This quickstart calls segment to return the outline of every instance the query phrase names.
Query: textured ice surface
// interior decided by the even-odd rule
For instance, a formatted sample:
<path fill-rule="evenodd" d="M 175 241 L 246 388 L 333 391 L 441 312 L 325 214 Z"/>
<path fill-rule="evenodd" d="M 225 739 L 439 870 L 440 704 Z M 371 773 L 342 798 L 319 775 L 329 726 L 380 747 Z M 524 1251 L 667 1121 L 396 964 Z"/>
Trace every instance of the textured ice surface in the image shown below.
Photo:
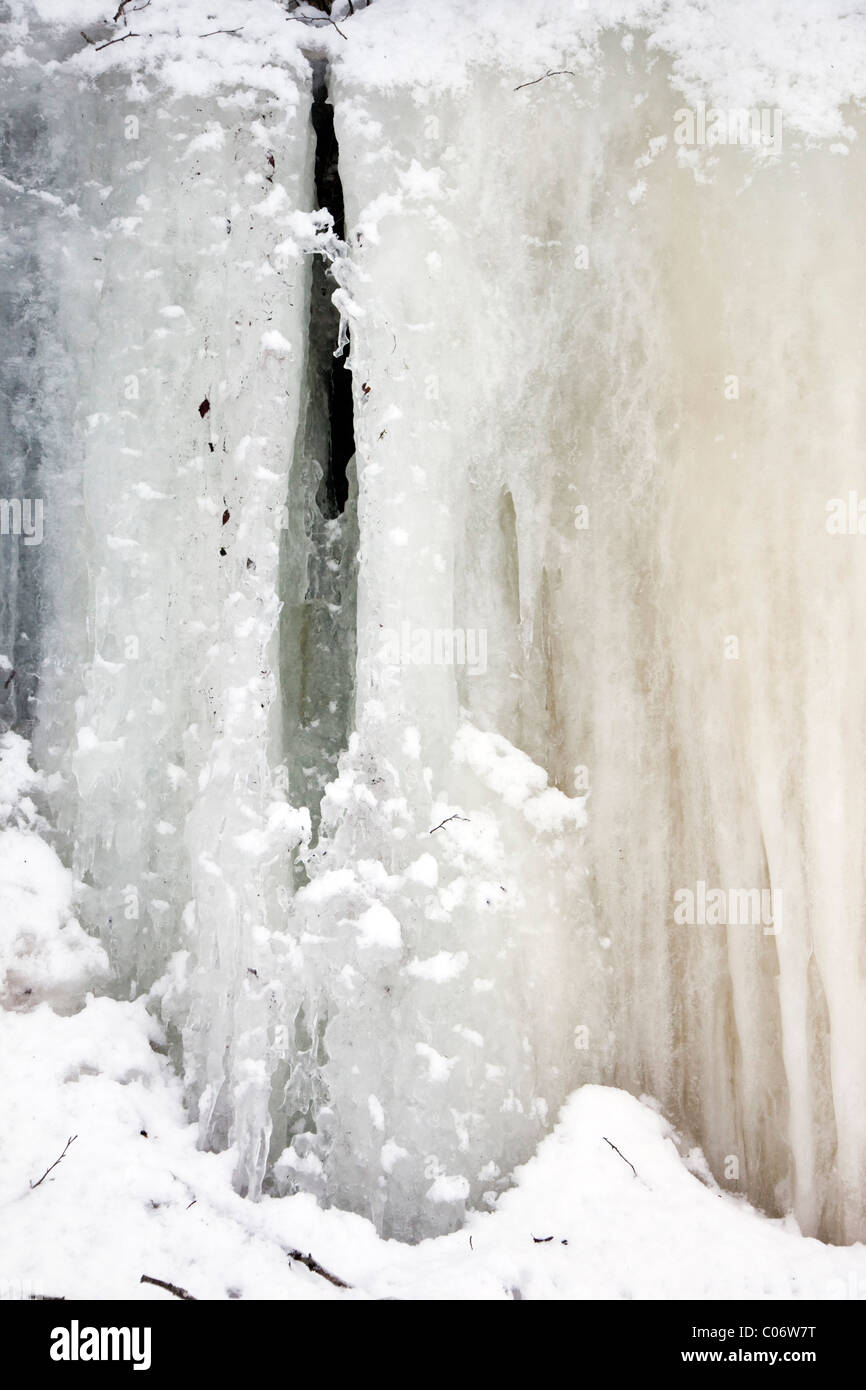
<path fill-rule="evenodd" d="M 381 0 L 349 19 L 351 38 L 238 0 L 154 2 L 123 29 L 87 0 L 14 0 L 4 60 L 4 315 L 14 343 L 3 369 L 6 494 L 45 499 L 43 544 L 5 535 L 0 546 L 0 690 L 4 723 L 33 734 L 43 817 L 4 829 L 13 956 L 30 921 L 33 998 L 69 1003 L 100 975 L 102 939 L 118 1001 L 150 996 L 206 1146 L 223 1148 L 242 1192 L 307 1190 L 408 1238 L 456 1228 L 469 1205 L 493 1204 L 577 1085 L 596 1080 L 654 1094 L 732 1188 L 832 1239 L 862 1238 L 866 1111 L 862 874 L 862 536 L 830 533 L 826 503 L 857 491 L 862 431 L 863 169 L 858 137 L 865 27 L 842 2 L 783 8 L 711 3 L 435 5 Z M 329 491 L 321 348 L 335 323 L 310 260 L 316 246 L 335 259 L 336 308 L 350 327 L 357 455 L 347 467 L 344 510 Z M 329 58 L 347 216 L 345 245 L 314 208 L 311 76 L 302 48 Z M 681 145 L 676 113 L 698 102 L 781 111 L 781 150 Z M 684 926 L 673 921 L 676 895 L 699 886 L 782 895 L 773 924 Z M 41 846 L 22 878 L 23 835 Z"/>

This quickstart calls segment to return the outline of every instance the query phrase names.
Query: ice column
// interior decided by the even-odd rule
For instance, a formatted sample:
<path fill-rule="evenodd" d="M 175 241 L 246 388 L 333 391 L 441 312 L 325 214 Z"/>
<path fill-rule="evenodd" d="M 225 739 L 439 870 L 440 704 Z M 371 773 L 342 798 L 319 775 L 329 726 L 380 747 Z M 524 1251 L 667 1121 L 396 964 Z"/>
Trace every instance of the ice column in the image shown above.
<path fill-rule="evenodd" d="M 86 274 L 99 282 L 86 303 L 93 332 L 70 343 L 73 355 L 89 352 L 81 372 L 81 406 L 67 448 L 77 467 L 77 485 L 63 480 L 64 571 L 47 646 L 44 716 L 37 741 L 40 759 L 64 774 L 56 815 L 73 869 L 86 885 L 86 918 L 107 945 L 123 993 L 156 987 L 201 1121 L 203 1143 L 238 1143 L 240 1188 L 256 1193 L 265 1169 L 271 1073 L 288 1051 L 285 992 L 291 989 L 291 969 L 279 986 L 273 957 L 291 949 L 282 933 L 290 900 L 291 853 L 308 829 L 308 815 L 290 806 L 283 749 L 278 647 L 281 546 L 309 307 L 309 260 L 296 239 L 299 209 L 308 209 L 312 183 L 308 67 L 299 55 L 280 72 L 257 72 L 256 85 L 214 85 L 196 97 L 136 76 L 105 84 L 91 105 L 90 160 L 100 189 L 99 212 L 89 229 Z M 72 299 L 82 266 L 60 267 L 61 293 Z"/>

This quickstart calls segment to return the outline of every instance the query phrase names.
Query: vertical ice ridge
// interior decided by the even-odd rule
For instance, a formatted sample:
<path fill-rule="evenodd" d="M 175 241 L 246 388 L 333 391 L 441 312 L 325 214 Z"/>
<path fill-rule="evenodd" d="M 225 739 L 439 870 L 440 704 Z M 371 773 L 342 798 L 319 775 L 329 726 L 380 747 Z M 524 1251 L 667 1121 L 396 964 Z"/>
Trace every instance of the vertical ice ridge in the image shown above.
<path fill-rule="evenodd" d="M 200 1119 L 203 1144 L 238 1147 L 237 1186 L 255 1196 L 266 1168 L 271 1074 L 288 1049 L 282 1020 L 293 1013 L 291 972 L 281 979 L 278 961 L 292 946 L 281 933 L 290 906 L 292 853 L 309 831 L 309 817 L 289 804 L 279 672 L 280 562 L 292 448 L 299 411 L 308 297 L 308 258 L 291 237 L 307 196 L 310 147 L 300 95 L 279 101 L 261 89 L 228 88 L 197 99 L 158 89 L 143 100 L 110 79 L 93 96 L 90 144 L 101 196 L 91 214 L 93 253 L 59 266 L 60 294 L 70 301 L 84 292 L 66 331 L 80 354 L 80 409 L 71 446 L 81 472 L 57 479 L 58 495 L 71 494 L 80 523 L 66 533 L 49 640 L 38 751 L 43 766 L 60 769 L 65 780 L 55 799 L 57 825 L 72 868 L 84 884 L 83 913 L 109 949 L 117 992 L 134 995 L 154 986 Z M 57 110 L 70 95 L 60 84 Z"/>
<path fill-rule="evenodd" d="M 55 447 L 56 396 L 61 392 L 62 374 L 48 372 L 37 351 L 38 341 L 55 329 L 58 308 L 53 268 L 62 235 L 57 206 L 46 206 L 59 175 L 57 156 L 49 147 L 41 106 L 46 94 L 38 82 L 7 73 L 2 78 L 3 119 L 0 128 L 0 200 L 4 229 L 0 262 L 0 314 L 4 347 L 0 378 L 0 437 L 4 443 L 0 476 L 0 728 L 13 728 L 28 737 L 34 724 L 43 613 L 44 472 Z"/>

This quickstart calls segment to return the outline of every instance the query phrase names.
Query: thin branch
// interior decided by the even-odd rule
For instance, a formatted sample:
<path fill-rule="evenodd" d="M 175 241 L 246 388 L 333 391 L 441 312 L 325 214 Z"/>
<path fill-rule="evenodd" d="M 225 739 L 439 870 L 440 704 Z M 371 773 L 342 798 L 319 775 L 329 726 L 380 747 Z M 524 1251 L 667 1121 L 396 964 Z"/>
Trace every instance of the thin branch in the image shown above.
<path fill-rule="evenodd" d="M 108 41 L 100 45 L 96 46 L 95 51 L 101 51 L 109 46 L 122 42 L 132 37 L 139 37 L 142 35 L 130 31 L 122 36 Z"/>
<path fill-rule="evenodd" d="M 113 22 L 117 22 L 125 13 L 126 8 L 133 0 L 122 0 L 113 17 Z M 131 12 L 136 13 L 147 8 L 150 4 L 152 0 L 145 0 L 145 3 L 139 5 Z"/>
<path fill-rule="evenodd" d="M 169 1292 L 179 1299 L 191 1301 L 199 1301 L 196 1297 L 184 1289 L 170 1282 L 162 1280 L 158 1278 L 143 1274 L 140 1278 L 140 1283 L 145 1283 L 157 1286 Z"/>
<path fill-rule="evenodd" d="M 446 818 L 438 825 L 430 830 L 428 834 L 433 834 L 451 821 L 456 820 L 460 820 L 468 823 L 469 818 L 463 816 L 455 813 Z"/>
<path fill-rule="evenodd" d="M 518 85 L 512 90 L 517 91 L 522 89 L 539 83 L 551 77 L 561 75 L 570 75 L 574 76 L 576 74 L 571 70 L 549 70 L 538 78 L 532 80 Z"/>
<path fill-rule="evenodd" d="M 632 1170 L 635 1177 L 638 1177 L 637 1172 L 634 1166 L 611 1141 L 604 1136 L 602 1136 L 604 1140 L 620 1157 Z"/>
<path fill-rule="evenodd" d="M 337 1287 L 347 1289 L 353 1286 L 329 1271 L 315 1260 L 309 1253 L 305 1255 L 295 1249 L 290 1249 L 286 1251 L 290 1260 L 294 1260 L 302 1264 L 312 1272 L 322 1277 Z"/>
<path fill-rule="evenodd" d="M 49 1174 L 62 1160 L 65 1156 L 72 1143 L 77 1139 L 78 1135 L 74 1135 L 68 1138 L 62 1153 L 49 1167 L 36 1182 L 30 1182 L 30 1189 L 33 1190 L 41 1184 Z"/>
<path fill-rule="evenodd" d="M 320 17 L 335 28 L 342 38 L 347 39 L 348 36 L 340 29 L 336 22 L 329 16 L 323 13 Z M 286 17 L 303 23 L 317 23 L 317 21 L 293 14 Z"/>
<path fill-rule="evenodd" d="M 220 29 L 199 35 L 197 37 L 201 39 L 215 35 L 221 34 L 234 35 L 240 33 L 245 26 L 241 26 L 231 29 Z"/>

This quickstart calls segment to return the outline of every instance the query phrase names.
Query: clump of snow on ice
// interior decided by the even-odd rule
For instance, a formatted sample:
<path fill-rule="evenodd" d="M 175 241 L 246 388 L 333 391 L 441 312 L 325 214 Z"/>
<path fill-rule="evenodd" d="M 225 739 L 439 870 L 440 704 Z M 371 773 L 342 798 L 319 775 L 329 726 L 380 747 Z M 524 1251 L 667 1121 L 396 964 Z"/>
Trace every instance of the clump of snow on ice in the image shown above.
<path fill-rule="evenodd" d="M 454 952 L 442 951 L 429 958 L 412 960 L 406 967 L 406 973 L 417 978 L 439 983 L 446 983 L 460 975 L 465 969 L 468 963 L 468 954 L 464 952 Z"/>
<path fill-rule="evenodd" d="M 357 919 L 358 945 L 363 948 L 377 947 L 387 949 L 399 949 L 402 944 L 402 935 L 400 923 L 391 911 L 381 903 L 374 903 Z"/>
<path fill-rule="evenodd" d="M 587 824 L 583 798 L 570 798 L 556 788 L 549 787 L 547 773 L 526 754 L 500 735 L 482 731 L 465 723 L 458 731 L 454 741 L 453 753 L 456 763 L 466 763 L 488 788 L 502 798 L 507 805 L 520 810 L 536 831 L 561 831 L 568 823 L 579 828 Z"/>
<path fill-rule="evenodd" d="M 459 1175 L 450 1176 L 442 1175 L 434 1180 L 426 1195 L 428 1200 L 439 1203 L 464 1201 L 468 1198 L 470 1190 L 468 1180 Z"/>
<path fill-rule="evenodd" d="M 28 794 L 40 785 L 40 776 L 29 765 L 29 746 L 26 740 L 12 731 L 8 731 L 0 737 L 0 827 L 4 827 L 12 821 L 17 824 L 33 824 L 36 818 L 36 807 Z"/>
<path fill-rule="evenodd" d="M 261 337 L 261 344 L 264 351 L 286 356 L 293 356 L 293 350 L 291 345 L 282 333 L 277 330 L 270 330 L 263 333 Z"/>
<path fill-rule="evenodd" d="M 108 961 L 101 944 L 84 932 L 73 914 L 74 881 L 54 851 L 37 832 L 44 826 L 28 793 L 39 788 L 44 779 L 28 765 L 28 742 L 10 730 L 0 737 L 0 1008 L 28 1010 L 45 1001 L 67 1012 L 79 1006 L 86 991 L 108 975 Z"/>
<path fill-rule="evenodd" d="M 36 834 L 15 828 L 0 830 L 0 1006 L 7 1009 L 30 1008 L 45 1000 L 60 1010 L 77 1007 L 86 989 L 108 974 L 108 961 L 100 943 L 85 933 L 72 913 L 73 880 L 51 847 Z"/>

